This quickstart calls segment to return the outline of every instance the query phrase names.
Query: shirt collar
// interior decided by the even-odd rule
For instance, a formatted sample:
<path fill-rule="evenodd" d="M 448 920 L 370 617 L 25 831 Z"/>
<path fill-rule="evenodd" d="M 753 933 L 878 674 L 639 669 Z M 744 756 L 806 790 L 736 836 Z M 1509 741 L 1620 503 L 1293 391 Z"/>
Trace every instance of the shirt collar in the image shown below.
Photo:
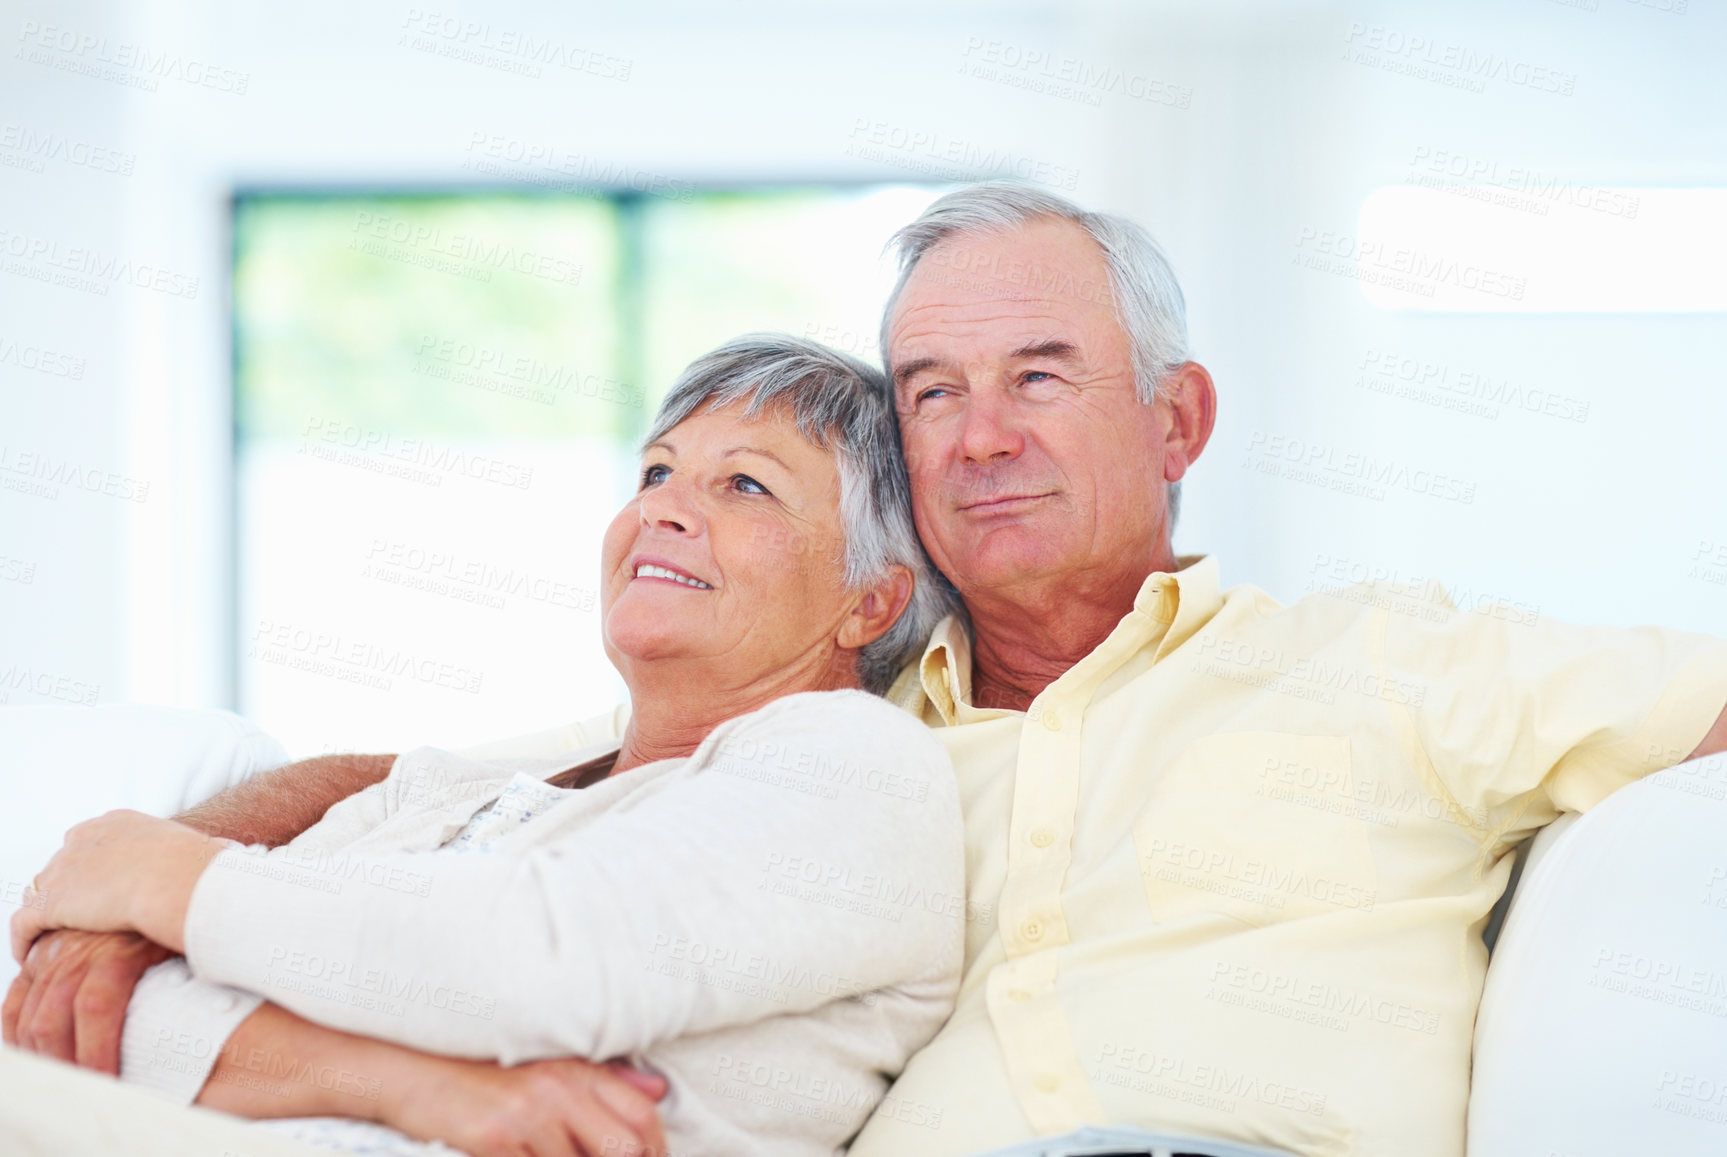
<path fill-rule="evenodd" d="M 1112 666 L 1119 666 L 1137 646 L 1123 646 L 1122 634 L 1136 618 L 1163 634 L 1153 660 L 1161 660 L 1214 616 L 1222 604 L 1218 565 L 1214 556 L 1179 556 L 1175 572 L 1154 572 L 1146 578 L 1135 599 L 1134 610 L 1082 664 L 1112 649 L 1122 652 Z M 972 650 L 970 634 L 960 616 L 949 616 L 936 626 L 918 663 L 905 668 L 888 695 L 891 700 L 921 716 L 926 705 L 934 709 L 946 726 L 998 717 L 1011 712 L 975 708 L 970 705 Z"/>

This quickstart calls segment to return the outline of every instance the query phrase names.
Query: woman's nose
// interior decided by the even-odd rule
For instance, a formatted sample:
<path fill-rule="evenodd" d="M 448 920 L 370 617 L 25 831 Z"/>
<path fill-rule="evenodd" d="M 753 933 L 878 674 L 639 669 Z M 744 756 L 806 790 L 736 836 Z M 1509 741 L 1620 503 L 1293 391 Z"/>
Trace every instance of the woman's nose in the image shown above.
<path fill-rule="evenodd" d="M 678 481 L 674 476 L 642 493 L 639 508 L 644 525 L 680 534 L 697 533 L 702 521 L 688 486 Z"/>

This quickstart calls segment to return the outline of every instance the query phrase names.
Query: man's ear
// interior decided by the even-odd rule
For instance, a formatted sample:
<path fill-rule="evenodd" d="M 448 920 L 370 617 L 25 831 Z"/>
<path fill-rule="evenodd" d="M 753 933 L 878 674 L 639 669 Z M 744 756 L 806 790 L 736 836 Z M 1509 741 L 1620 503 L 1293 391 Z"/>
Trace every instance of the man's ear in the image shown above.
<path fill-rule="evenodd" d="M 1166 380 L 1167 397 L 1165 401 L 1170 417 L 1165 439 L 1164 456 L 1164 480 L 1171 483 L 1179 481 L 1204 449 L 1213 431 L 1216 415 L 1216 395 L 1212 379 L 1204 367 L 1194 362 L 1187 362 Z"/>
<path fill-rule="evenodd" d="M 914 583 L 910 569 L 901 565 L 891 565 L 885 573 L 865 590 L 857 604 L 841 624 L 836 642 L 842 649 L 857 650 L 878 639 L 890 629 L 904 611 L 912 596 Z"/>

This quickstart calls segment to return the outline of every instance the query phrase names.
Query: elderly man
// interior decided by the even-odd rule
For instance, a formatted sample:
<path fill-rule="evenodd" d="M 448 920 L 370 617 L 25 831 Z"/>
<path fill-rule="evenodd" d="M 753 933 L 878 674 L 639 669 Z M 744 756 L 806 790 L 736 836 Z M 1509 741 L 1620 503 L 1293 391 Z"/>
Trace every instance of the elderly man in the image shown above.
<path fill-rule="evenodd" d="M 1510 871 L 1509 851 L 1561 811 L 1587 808 L 1620 785 L 1686 757 L 1727 749 L 1727 644 L 1670 632 L 1584 629 L 1455 611 L 1438 592 L 1372 587 L 1312 596 L 1287 609 L 1250 586 L 1221 590 L 1215 560 L 1173 556 L 1170 540 L 1178 483 L 1209 440 L 1216 399 L 1208 372 L 1187 358 L 1183 298 L 1164 257 L 1136 226 L 1021 186 L 986 184 L 946 196 L 899 235 L 903 274 L 883 322 L 920 536 L 969 613 L 943 623 L 889 695 L 935 728 L 953 756 L 966 812 L 970 909 L 964 982 L 956 1015 L 910 1065 L 852 1150 L 861 1157 L 967 1154 L 1098 1123 L 1128 1124 L 1312 1153 L 1461 1154 L 1472 1026 L 1486 961 L 1479 932 Z M 8 1021 L 43 1050 L 113 1068 L 117 1010 L 152 950 L 118 941 L 71 937 L 45 948 L 9 1001 Z M 204 807 L 193 819 L 234 838 L 280 843 L 389 767 L 387 757 L 352 757 L 285 770 Z"/>

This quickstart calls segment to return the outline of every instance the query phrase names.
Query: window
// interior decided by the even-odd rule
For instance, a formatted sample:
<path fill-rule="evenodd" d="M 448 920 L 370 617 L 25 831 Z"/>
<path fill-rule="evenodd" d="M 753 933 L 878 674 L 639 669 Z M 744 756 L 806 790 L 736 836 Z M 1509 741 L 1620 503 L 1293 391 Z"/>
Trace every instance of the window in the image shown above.
<path fill-rule="evenodd" d="M 243 193 L 235 202 L 236 638 L 241 709 L 303 756 L 323 750 L 394 750 L 423 743 L 459 745 L 554 725 L 611 706 L 624 693 L 600 646 L 597 581 L 599 536 L 634 485 L 635 445 L 665 390 L 687 361 L 741 331 L 784 329 L 878 362 L 875 332 L 892 271 L 880 254 L 885 240 L 939 193 L 916 185 L 681 192 L 675 197 L 490 192 L 437 194 Z"/>
<path fill-rule="evenodd" d="M 1357 237 L 1316 235 L 1301 238 L 1311 256 L 1332 257 L 1345 275 L 1356 275 L 1368 300 L 1377 308 L 1456 312 L 1589 313 L 1699 313 L 1727 311 L 1727 284 L 1718 273 L 1727 255 L 1727 189 L 1627 188 L 1576 184 L 1513 168 L 1495 184 L 1442 184 L 1386 186 L 1369 195 L 1359 215 Z"/>

